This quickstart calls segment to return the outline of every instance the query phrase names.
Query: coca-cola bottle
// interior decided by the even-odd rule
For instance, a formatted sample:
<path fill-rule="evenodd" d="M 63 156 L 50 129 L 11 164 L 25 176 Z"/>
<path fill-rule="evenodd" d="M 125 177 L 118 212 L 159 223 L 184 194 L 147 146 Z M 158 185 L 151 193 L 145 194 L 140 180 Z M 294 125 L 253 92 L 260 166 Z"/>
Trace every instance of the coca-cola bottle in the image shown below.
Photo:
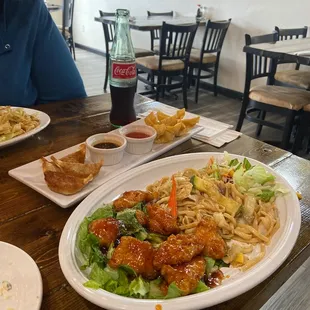
<path fill-rule="evenodd" d="M 110 54 L 110 65 L 109 78 L 112 104 L 112 108 L 110 114 L 110 122 L 115 126 L 123 126 L 136 120 L 136 116 L 134 108 L 134 98 L 137 82 L 137 76 L 135 58 L 135 54 L 131 38 L 129 26 L 129 20 L 130 12 L 125 9 L 118 9 L 116 12 L 116 26 L 114 39 Z"/>

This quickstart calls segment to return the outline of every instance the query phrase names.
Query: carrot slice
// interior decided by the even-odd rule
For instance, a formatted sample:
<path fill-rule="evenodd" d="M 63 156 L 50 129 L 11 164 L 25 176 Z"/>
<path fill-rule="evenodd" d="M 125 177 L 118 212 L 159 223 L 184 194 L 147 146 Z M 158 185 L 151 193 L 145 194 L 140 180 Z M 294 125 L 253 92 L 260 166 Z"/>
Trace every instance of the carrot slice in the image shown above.
<path fill-rule="evenodd" d="M 171 212 L 172 216 L 177 217 L 177 203 L 176 182 L 174 176 L 172 176 L 172 187 L 168 203 L 168 205 L 171 210 Z"/>

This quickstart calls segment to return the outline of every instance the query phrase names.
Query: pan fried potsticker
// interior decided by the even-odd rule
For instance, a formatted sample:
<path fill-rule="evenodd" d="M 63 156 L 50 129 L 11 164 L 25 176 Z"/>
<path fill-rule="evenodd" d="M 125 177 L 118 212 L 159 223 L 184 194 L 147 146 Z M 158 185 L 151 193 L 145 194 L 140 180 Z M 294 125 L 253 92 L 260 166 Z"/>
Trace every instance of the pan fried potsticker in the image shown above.
<path fill-rule="evenodd" d="M 189 119 L 184 119 L 185 113 L 185 108 L 177 111 L 175 115 L 168 115 L 160 111 L 156 112 L 158 113 L 151 112 L 144 120 L 147 125 L 153 127 L 157 133 L 157 137 L 155 141 L 156 144 L 167 143 L 173 141 L 177 137 L 182 136 L 186 134 L 199 122 L 200 118 L 199 116 Z"/>
<path fill-rule="evenodd" d="M 43 171 L 45 180 L 46 183 L 51 190 L 58 193 L 66 195 L 70 195 L 75 194 L 83 189 L 88 183 L 92 181 L 94 177 L 98 174 L 104 162 L 94 163 L 85 163 L 85 153 L 86 151 L 85 144 L 80 145 L 79 150 L 60 159 L 58 159 L 53 156 L 51 157 L 52 161 L 48 161 L 46 158 L 41 158 Z"/>

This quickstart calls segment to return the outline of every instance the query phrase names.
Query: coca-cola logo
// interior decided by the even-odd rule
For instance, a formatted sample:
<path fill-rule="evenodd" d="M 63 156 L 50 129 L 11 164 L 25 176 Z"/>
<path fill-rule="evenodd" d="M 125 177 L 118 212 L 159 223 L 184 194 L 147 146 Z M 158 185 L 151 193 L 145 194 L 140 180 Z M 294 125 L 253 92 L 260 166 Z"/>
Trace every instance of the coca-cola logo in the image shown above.
<path fill-rule="evenodd" d="M 136 64 L 134 63 L 112 63 L 112 78 L 125 79 L 131 79 L 136 77 Z"/>

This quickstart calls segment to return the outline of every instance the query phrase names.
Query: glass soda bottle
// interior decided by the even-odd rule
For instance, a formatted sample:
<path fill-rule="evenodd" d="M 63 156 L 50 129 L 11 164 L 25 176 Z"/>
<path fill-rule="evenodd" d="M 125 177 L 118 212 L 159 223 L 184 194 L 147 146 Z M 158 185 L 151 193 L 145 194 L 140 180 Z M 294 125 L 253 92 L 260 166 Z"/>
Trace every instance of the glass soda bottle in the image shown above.
<path fill-rule="evenodd" d="M 136 64 L 135 59 L 135 54 L 130 34 L 129 21 L 130 12 L 125 9 L 118 9 L 116 12 L 116 26 L 114 39 L 110 53 L 109 78 L 112 106 L 110 114 L 110 121 L 115 127 L 123 126 L 136 120 L 136 114 L 134 108 L 134 98 L 136 90 L 137 80 Z"/>

